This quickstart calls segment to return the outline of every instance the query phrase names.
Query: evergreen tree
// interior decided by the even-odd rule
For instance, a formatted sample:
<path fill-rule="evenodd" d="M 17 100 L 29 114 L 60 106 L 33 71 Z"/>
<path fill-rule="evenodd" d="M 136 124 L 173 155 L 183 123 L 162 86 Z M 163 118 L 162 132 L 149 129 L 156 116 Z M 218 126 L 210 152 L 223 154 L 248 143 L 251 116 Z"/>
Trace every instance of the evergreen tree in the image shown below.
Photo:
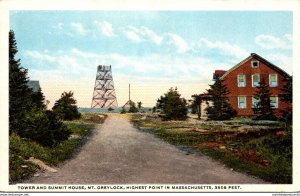
<path fill-rule="evenodd" d="M 259 82 L 259 86 L 255 87 L 257 88 L 257 92 L 254 96 L 258 101 L 256 106 L 253 109 L 254 113 L 257 114 L 256 118 L 254 119 L 259 120 L 276 120 L 276 116 L 274 114 L 273 109 L 271 105 L 270 95 L 268 83 L 267 85 L 265 81 L 263 78 L 261 82 Z"/>
<path fill-rule="evenodd" d="M 187 117 L 187 103 L 185 99 L 183 98 L 181 98 L 181 96 L 178 92 L 176 87 L 175 89 L 171 88 L 170 87 L 169 91 L 162 96 L 157 101 L 157 106 L 156 104 L 157 109 L 162 109 L 162 113 L 165 114 L 164 119 L 165 120 L 185 120 Z"/>
<path fill-rule="evenodd" d="M 231 119 L 231 118 L 236 116 L 236 112 L 231 106 L 228 102 L 228 100 L 227 96 L 229 92 L 226 86 L 222 84 L 222 80 L 220 78 L 216 78 L 214 85 L 210 85 L 210 89 L 207 90 L 208 92 L 212 97 L 212 106 L 207 107 L 206 110 L 208 115 L 208 119 L 215 120 L 226 120 Z"/>
<path fill-rule="evenodd" d="M 140 101 L 141 102 L 137 102 L 137 106 L 139 110 L 140 110 L 142 106 L 142 102 Z"/>
<path fill-rule="evenodd" d="M 192 101 L 191 107 L 192 109 L 192 113 L 195 114 L 197 113 L 198 117 L 199 120 L 201 117 L 201 106 L 200 108 L 201 101 L 201 97 L 199 95 L 195 94 L 196 95 L 192 95 L 193 100 Z"/>
<path fill-rule="evenodd" d="M 37 92 L 32 92 L 31 98 L 33 103 L 37 109 L 46 109 L 45 100 L 45 98 L 42 92 L 42 91 L 40 87 Z"/>
<path fill-rule="evenodd" d="M 129 106 L 130 106 L 128 112 L 130 113 L 134 113 L 138 112 L 138 110 L 135 103 L 132 101 L 130 101 Z"/>
<path fill-rule="evenodd" d="M 156 107 L 155 105 L 152 109 L 152 113 L 155 113 L 157 108 Z"/>
<path fill-rule="evenodd" d="M 9 33 L 9 123 L 10 129 L 9 127 L 10 132 L 15 131 L 18 133 L 23 130 L 25 125 L 24 121 L 24 117 L 26 113 L 30 112 L 32 107 L 31 95 L 32 91 L 27 85 L 28 82 L 27 69 L 22 68 L 20 63 L 20 59 L 16 59 L 16 55 L 18 51 L 14 32 L 11 30 Z"/>
<path fill-rule="evenodd" d="M 27 70 L 21 67 L 20 60 L 15 58 L 17 51 L 17 44 L 15 38 L 14 32 L 10 30 L 9 35 L 9 129 L 10 133 L 15 132 L 22 137 L 35 141 L 45 146 L 51 146 L 55 145 L 61 141 L 68 139 L 70 131 L 65 128 L 62 123 L 52 111 L 46 111 L 44 103 L 44 96 L 40 88 L 37 92 L 33 92 L 31 88 L 28 87 L 28 83 Z"/>
<path fill-rule="evenodd" d="M 80 114 L 76 105 L 77 101 L 74 99 L 72 90 L 71 91 L 67 93 L 67 92 L 62 93 L 61 98 L 55 102 L 55 103 L 52 109 L 54 113 L 58 115 L 61 119 L 66 120 L 71 120 L 80 118 L 81 115 Z"/>
<path fill-rule="evenodd" d="M 289 108 L 285 110 L 281 111 L 282 115 L 281 119 L 289 123 L 293 122 L 292 121 L 292 116 L 293 110 L 292 106 L 293 100 L 293 81 L 292 76 L 285 79 L 284 80 L 286 83 L 282 89 L 281 89 L 283 93 L 279 95 L 281 101 L 291 104 L 291 108 Z"/>

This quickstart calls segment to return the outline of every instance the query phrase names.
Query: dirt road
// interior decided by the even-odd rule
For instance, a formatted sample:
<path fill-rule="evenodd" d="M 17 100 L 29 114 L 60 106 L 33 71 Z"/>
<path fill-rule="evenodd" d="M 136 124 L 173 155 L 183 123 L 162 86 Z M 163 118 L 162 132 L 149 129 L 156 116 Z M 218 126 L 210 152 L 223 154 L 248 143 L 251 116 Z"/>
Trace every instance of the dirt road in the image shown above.
<path fill-rule="evenodd" d="M 231 170 L 205 156 L 193 154 L 187 154 L 168 144 L 148 133 L 140 132 L 130 124 L 128 119 L 119 114 L 112 114 L 107 119 L 103 125 L 99 125 L 90 139 L 78 154 L 72 159 L 67 161 L 58 168 L 56 173 L 45 172 L 40 174 L 40 176 L 29 179 L 24 183 L 71 184 L 148 184 L 153 183 L 158 184 L 162 183 L 167 184 L 171 183 L 174 184 L 207 184 L 212 183 L 216 184 L 223 183 L 229 184 L 233 183 L 238 184 L 249 183 L 250 184 L 266 183 L 259 179 L 248 176 Z"/>

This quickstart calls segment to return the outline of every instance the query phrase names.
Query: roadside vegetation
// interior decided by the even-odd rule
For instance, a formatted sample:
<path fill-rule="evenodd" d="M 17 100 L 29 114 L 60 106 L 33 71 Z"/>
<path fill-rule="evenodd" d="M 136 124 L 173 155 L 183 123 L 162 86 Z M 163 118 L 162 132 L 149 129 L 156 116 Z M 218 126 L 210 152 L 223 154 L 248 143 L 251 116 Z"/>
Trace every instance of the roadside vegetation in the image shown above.
<path fill-rule="evenodd" d="M 261 101 L 257 104 L 260 109 L 255 108 L 259 118 L 250 118 L 234 117 L 236 113 L 233 110 L 227 103 L 225 96 L 227 91 L 222 86 L 221 82 L 217 80 L 208 91 L 213 98 L 213 105 L 207 109 L 209 119 L 205 120 L 200 120 L 196 116 L 188 118 L 185 112 L 179 115 L 179 108 L 185 108 L 187 104 L 171 104 L 179 101 L 185 102 L 175 88 L 176 94 L 172 88 L 163 96 L 157 102 L 156 107 L 162 110 L 158 113 L 136 114 L 132 114 L 132 122 L 139 130 L 151 133 L 167 142 L 172 144 L 183 150 L 187 153 L 198 153 L 207 155 L 224 164 L 233 170 L 243 172 L 255 176 L 272 183 L 278 183 L 287 184 L 292 183 L 292 165 L 293 161 L 292 140 L 292 117 L 291 119 L 292 108 L 287 111 L 282 111 L 282 115 L 281 120 L 274 120 L 268 91 L 263 90 L 267 88 L 262 85 L 257 94 Z M 279 96 L 284 101 L 292 103 L 292 94 L 291 81 L 284 87 L 283 94 Z M 195 95 L 192 105 L 197 111 L 197 95 Z M 165 118 L 168 114 L 172 118 Z M 164 105 L 168 105 L 167 110 Z M 182 114 L 182 118 L 178 117 Z M 173 100 L 176 96 L 176 101 Z"/>
<path fill-rule="evenodd" d="M 28 161 L 32 157 L 41 161 L 45 164 L 49 166 L 58 166 L 62 162 L 72 157 L 80 148 L 87 140 L 87 139 L 92 133 L 95 124 L 99 124 L 104 122 L 106 115 L 101 115 L 86 113 L 82 113 L 81 118 L 74 121 L 68 121 L 64 122 L 65 127 L 70 131 L 70 135 L 67 140 L 63 141 L 56 145 L 52 147 L 47 147 L 29 139 L 21 137 L 15 133 L 11 134 L 9 140 L 10 141 L 9 148 L 9 169 L 10 183 L 15 183 L 19 181 L 28 177 L 33 176 L 33 174 L 41 169 L 36 165 Z"/>
<path fill-rule="evenodd" d="M 249 119 L 234 119 L 230 121 L 201 121 L 194 119 L 190 119 L 186 121 L 163 121 L 157 115 L 143 114 L 134 114 L 132 117 L 132 123 L 142 131 L 151 133 L 167 142 L 172 144 L 189 153 L 199 153 L 207 155 L 222 163 L 236 171 L 241 171 L 260 178 L 269 182 L 276 183 L 292 183 L 292 131 L 291 127 L 285 129 L 284 123 L 272 121 L 256 121 Z"/>
<path fill-rule="evenodd" d="M 9 35 L 9 183 L 15 183 L 32 175 L 37 171 L 41 169 L 39 164 L 35 163 L 29 160 L 33 159 L 44 165 L 56 166 L 61 162 L 71 157 L 76 150 L 84 143 L 87 137 L 91 134 L 95 123 L 103 123 L 106 115 L 90 114 L 85 113 L 80 114 L 76 105 L 76 100 L 73 96 L 73 92 L 63 92 L 60 99 L 57 100 L 52 110 L 48 110 L 45 103 L 47 103 L 40 87 L 37 92 L 28 86 L 29 79 L 28 76 L 28 70 L 21 66 L 20 59 L 16 59 L 16 55 L 18 51 L 16 42 L 14 32 L 10 30 Z"/>

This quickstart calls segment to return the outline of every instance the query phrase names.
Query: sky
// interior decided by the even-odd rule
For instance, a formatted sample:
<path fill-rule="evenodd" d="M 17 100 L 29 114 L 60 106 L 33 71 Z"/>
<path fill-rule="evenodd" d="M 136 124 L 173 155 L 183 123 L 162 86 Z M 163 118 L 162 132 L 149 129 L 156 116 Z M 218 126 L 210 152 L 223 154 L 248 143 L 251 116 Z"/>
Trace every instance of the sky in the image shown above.
<path fill-rule="evenodd" d="M 254 52 L 291 74 L 293 73 L 292 69 L 293 17 L 292 12 L 284 11 L 10 11 L 10 29 L 14 30 L 19 51 L 17 57 L 21 59 L 21 65 L 28 69 L 30 80 L 39 80 L 43 92 L 51 107 L 64 91 L 73 91 L 79 107 L 91 107 L 94 84 L 98 65 L 111 65 L 117 99 L 119 106 L 123 106 L 128 100 L 128 84 L 131 83 L 131 99 L 136 102 L 141 101 L 143 106 L 153 107 L 160 96 L 167 92 L 170 87 L 177 87 L 180 94 L 187 99 L 191 99 L 191 95 L 205 92 L 213 82 L 212 77 L 214 70 L 218 69 L 227 70 L 234 66 Z"/>

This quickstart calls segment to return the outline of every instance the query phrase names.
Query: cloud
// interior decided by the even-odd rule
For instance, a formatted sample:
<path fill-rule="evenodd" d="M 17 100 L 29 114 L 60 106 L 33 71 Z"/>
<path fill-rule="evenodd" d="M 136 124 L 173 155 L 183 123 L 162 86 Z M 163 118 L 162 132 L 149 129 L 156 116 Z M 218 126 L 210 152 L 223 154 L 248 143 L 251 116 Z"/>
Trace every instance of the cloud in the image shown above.
<path fill-rule="evenodd" d="M 128 39 L 135 43 L 139 43 L 143 40 L 142 39 L 136 32 L 132 31 L 125 31 L 125 34 Z"/>
<path fill-rule="evenodd" d="M 215 49 L 219 51 L 223 54 L 229 56 L 233 56 L 240 59 L 242 58 L 246 58 L 249 54 L 247 51 L 237 45 L 226 42 L 218 41 L 214 41 L 214 42 L 204 38 L 201 38 L 199 42 L 197 47 L 200 47 L 197 49 L 204 49 L 201 47 L 206 47 L 211 49 Z"/>
<path fill-rule="evenodd" d="M 111 23 L 110 23 L 106 21 L 94 21 L 94 23 L 99 29 L 104 36 L 111 37 L 116 36 L 114 32 L 114 30 Z"/>
<path fill-rule="evenodd" d="M 64 24 L 60 22 L 57 24 L 52 26 L 52 28 L 59 30 L 62 30 L 64 26 Z"/>
<path fill-rule="evenodd" d="M 274 54 L 270 54 L 265 57 L 271 62 L 278 66 L 287 72 L 287 73 L 292 74 L 293 70 L 292 71 L 293 58 L 290 56 L 285 55 L 280 53 L 272 53 Z"/>
<path fill-rule="evenodd" d="M 37 51 L 26 50 L 25 52 L 24 50 L 24 56 L 39 60 L 49 62 L 55 62 L 56 59 L 54 59 L 56 58 L 47 54 L 45 54 L 46 52 L 44 54 Z"/>
<path fill-rule="evenodd" d="M 71 27 L 78 33 L 83 36 L 85 36 L 88 32 L 89 31 L 85 29 L 81 23 L 77 23 L 73 22 L 72 24 L 71 22 Z"/>
<path fill-rule="evenodd" d="M 281 38 L 270 35 L 261 34 L 261 35 L 256 36 L 255 41 L 255 43 L 261 47 L 261 48 L 266 49 L 292 49 L 292 37 L 290 34 L 286 34 Z"/>
<path fill-rule="evenodd" d="M 25 51 L 30 55 L 26 58 L 32 58 L 32 62 L 39 62 L 47 66 L 42 69 L 29 68 L 29 74 L 31 79 L 40 80 L 42 89 L 45 93 L 46 99 L 50 99 L 52 104 L 58 98 L 63 91 L 72 90 L 76 93 L 78 101 L 79 107 L 89 107 L 91 102 L 91 97 L 97 69 L 97 65 L 112 65 L 112 69 L 115 85 L 118 101 L 120 105 L 124 104 L 127 100 L 128 83 L 132 83 L 132 98 L 136 101 L 142 101 L 146 107 L 155 105 L 156 99 L 171 87 L 178 86 L 181 93 L 185 98 L 189 98 L 193 94 L 204 92 L 208 88 L 208 84 L 211 83 L 212 75 L 215 69 L 229 69 L 232 65 L 226 65 L 222 62 L 196 55 L 184 54 L 185 55 L 160 54 L 148 54 L 144 56 L 133 56 L 115 53 L 107 54 L 101 54 L 93 52 L 88 52 L 75 48 L 70 50 L 50 52 Z"/>
<path fill-rule="evenodd" d="M 142 27 L 140 32 L 141 32 L 142 35 L 147 39 L 147 38 L 153 41 L 155 44 L 160 45 L 161 42 L 163 38 L 157 34 L 153 31 L 146 27 Z"/>
<path fill-rule="evenodd" d="M 291 42 L 293 41 L 293 38 L 291 34 L 285 34 L 284 37 Z"/>
<path fill-rule="evenodd" d="M 170 41 L 168 42 L 176 46 L 178 54 L 179 53 L 184 53 L 188 51 L 189 50 L 190 50 L 189 46 L 185 41 L 183 38 L 178 35 L 170 33 L 167 33 L 167 35 Z"/>
<path fill-rule="evenodd" d="M 124 32 L 127 38 L 134 42 L 135 43 L 139 43 L 143 41 L 149 41 L 156 44 L 156 45 L 160 45 L 162 41 L 163 38 L 156 33 L 152 30 L 147 27 L 143 26 L 139 28 L 132 26 L 128 26 L 127 30 Z"/>

